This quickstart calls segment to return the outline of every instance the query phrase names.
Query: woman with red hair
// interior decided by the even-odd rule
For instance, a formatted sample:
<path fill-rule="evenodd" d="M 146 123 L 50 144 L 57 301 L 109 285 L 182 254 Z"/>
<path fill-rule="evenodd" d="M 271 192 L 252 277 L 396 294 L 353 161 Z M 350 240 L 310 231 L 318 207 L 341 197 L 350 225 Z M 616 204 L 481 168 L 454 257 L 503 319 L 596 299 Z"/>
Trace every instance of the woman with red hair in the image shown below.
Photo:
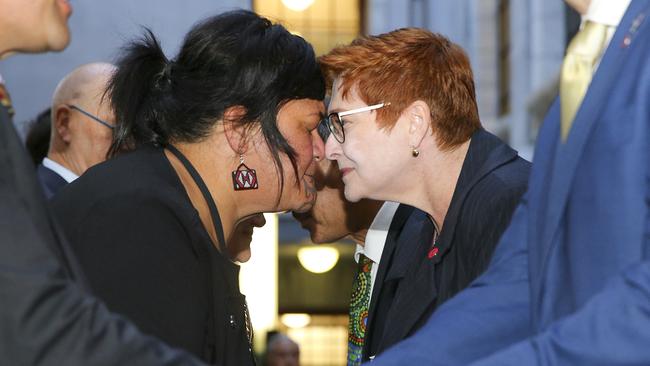
<path fill-rule="evenodd" d="M 481 127 L 475 95 L 473 76 L 468 58 L 461 48 L 442 36 L 422 29 L 407 28 L 380 35 L 359 38 L 349 45 L 336 48 L 319 60 L 332 94 L 326 121 L 330 134 L 326 143 L 326 157 L 337 161 L 345 186 L 345 197 L 352 202 L 365 198 L 403 203 L 418 208 L 408 220 L 401 237 L 419 241 L 421 252 L 412 254 L 410 262 L 398 263 L 382 258 L 381 263 L 389 274 L 398 268 L 411 268 L 401 272 L 397 285 L 392 275 L 386 275 L 385 285 L 376 283 L 372 303 L 364 341 L 350 343 L 349 365 L 364 361 L 411 334 L 422 325 L 436 307 L 465 287 L 485 269 L 496 245 L 525 189 L 530 165 L 498 138 Z"/>

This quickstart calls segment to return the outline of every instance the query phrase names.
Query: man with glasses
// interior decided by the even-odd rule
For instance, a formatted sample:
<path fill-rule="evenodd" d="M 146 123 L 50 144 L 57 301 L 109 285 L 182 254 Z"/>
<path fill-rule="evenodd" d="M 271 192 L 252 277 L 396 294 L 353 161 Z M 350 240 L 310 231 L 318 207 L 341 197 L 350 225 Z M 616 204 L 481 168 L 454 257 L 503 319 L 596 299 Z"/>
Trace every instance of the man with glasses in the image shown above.
<path fill-rule="evenodd" d="M 115 119 L 108 100 L 104 100 L 103 95 L 108 81 L 115 69 L 113 65 L 105 63 L 91 63 L 79 67 L 63 78 L 54 92 L 51 111 L 51 127 L 50 143 L 47 155 L 37 169 L 38 177 L 47 198 L 51 198 L 61 188 L 74 180 L 92 166 L 105 160 L 111 142 Z"/>

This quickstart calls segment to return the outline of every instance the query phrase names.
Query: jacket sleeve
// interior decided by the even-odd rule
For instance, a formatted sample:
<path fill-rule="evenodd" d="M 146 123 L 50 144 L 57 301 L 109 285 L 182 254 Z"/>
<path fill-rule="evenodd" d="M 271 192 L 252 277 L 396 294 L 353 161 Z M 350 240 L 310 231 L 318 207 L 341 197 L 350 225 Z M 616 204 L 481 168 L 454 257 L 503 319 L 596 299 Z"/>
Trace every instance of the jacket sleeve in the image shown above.
<path fill-rule="evenodd" d="M 530 335 L 528 265 L 526 240 L 527 209 L 525 196 L 514 213 L 512 222 L 499 243 L 487 271 L 467 288 L 445 303 L 434 313 L 422 329 L 411 337 L 403 341 L 379 356 L 372 362 L 372 366 L 395 365 L 463 365 L 491 354 L 495 350 L 504 348 Z"/>
<path fill-rule="evenodd" d="M 603 290 L 595 296 L 579 311 L 551 325 L 547 330 L 472 365 L 595 365 L 645 365 L 650 359 L 650 349 L 647 344 L 650 340 L 650 262 L 646 261 L 638 264 L 610 282 Z"/>
<path fill-rule="evenodd" d="M 201 363 L 185 353 L 175 351 L 156 340 L 141 333 L 126 320 L 110 313 L 100 302 L 86 294 L 66 275 L 62 266 L 36 229 L 27 210 L 10 186 L 0 181 L 0 360 L 6 365 L 200 365 Z"/>

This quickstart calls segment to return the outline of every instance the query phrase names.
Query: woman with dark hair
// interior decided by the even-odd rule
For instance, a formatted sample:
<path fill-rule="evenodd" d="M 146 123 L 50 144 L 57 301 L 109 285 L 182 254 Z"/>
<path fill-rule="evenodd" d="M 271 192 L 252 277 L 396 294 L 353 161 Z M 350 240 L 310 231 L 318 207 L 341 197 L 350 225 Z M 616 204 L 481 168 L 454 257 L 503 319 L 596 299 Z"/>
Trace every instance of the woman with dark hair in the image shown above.
<path fill-rule="evenodd" d="M 95 167 L 61 192 L 53 204 L 87 275 L 90 286 L 111 309 L 128 317 L 144 331 L 192 352 L 209 362 L 224 365 L 245 365 L 254 363 L 251 344 L 252 332 L 245 300 L 238 287 L 238 262 L 250 257 L 250 246 L 229 245 L 236 224 L 260 212 L 309 209 L 314 202 L 313 161 L 322 158 L 324 148 L 316 129 L 323 112 L 324 82 L 311 45 L 281 26 L 248 11 L 235 11 L 212 17 L 194 26 L 187 35 L 177 56 L 168 61 L 151 31 L 125 48 L 108 91 L 119 125 L 115 132 L 111 154 L 133 149 Z"/>

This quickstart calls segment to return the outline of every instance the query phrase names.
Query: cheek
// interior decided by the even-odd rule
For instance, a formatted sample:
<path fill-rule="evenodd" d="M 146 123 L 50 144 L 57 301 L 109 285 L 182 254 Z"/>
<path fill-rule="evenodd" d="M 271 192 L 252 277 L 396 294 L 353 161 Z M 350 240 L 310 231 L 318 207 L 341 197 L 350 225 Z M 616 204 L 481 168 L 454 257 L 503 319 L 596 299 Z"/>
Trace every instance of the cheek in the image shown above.
<path fill-rule="evenodd" d="M 360 135 L 362 136 L 354 136 L 350 141 L 346 140 L 342 147 L 343 155 L 353 162 L 355 169 L 361 174 L 368 174 L 377 171 L 377 168 L 381 166 L 386 159 L 390 155 L 386 153 L 384 146 L 386 146 L 386 142 L 381 138 L 384 136 L 373 134 Z"/>
<path fill-rule="evenodd" d="M 289 143 L 294 150 L 297 164 L 298 166 L 298 172 L 301 177 L 306 171 L 311 164 L 313 159 L 313 148 L 310 136 L 304 136 L 299 139 L 295 139 Z M 292 172 L 291 174 L 293 175 L 293 169 L 290 163 L 289 163 L 288 167 Z"/>

